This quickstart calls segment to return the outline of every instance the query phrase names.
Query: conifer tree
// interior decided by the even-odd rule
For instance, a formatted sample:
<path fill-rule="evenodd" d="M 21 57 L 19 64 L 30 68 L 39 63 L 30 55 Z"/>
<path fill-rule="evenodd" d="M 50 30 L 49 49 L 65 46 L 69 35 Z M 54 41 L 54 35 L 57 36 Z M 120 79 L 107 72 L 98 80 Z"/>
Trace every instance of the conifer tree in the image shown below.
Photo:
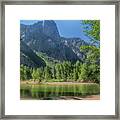
<path fill-rule="evenodd" d="M 45 79 L 48 80 L 52 79 L 52 75 L 51 68 L 48 66 L 46 66 L 45 69 Z"/>
<path fill-rule="evenodd" d="M 56 67 L 56 78 L 58 79 L 62 79 L 61 71 L 60 64 L 56 64 L 55 69 Z"/>

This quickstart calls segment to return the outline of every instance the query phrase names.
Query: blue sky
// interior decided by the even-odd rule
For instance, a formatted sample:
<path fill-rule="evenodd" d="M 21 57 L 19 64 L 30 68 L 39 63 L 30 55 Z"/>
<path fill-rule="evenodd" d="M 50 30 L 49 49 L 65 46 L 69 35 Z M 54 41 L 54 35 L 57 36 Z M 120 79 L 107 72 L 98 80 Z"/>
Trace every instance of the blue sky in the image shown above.
<path fill-rule="evenodd" d="M 84 31 L 83 27 L 82 22 L 81 20 L 54 20 L 58 28 L 60 36 L 69 38 L 72 37 L 78 37 L 86 41 L 89 41 L 90 40 L 89 37 L 87 37 L 83 31 Z M 37 20 L 21 20 L 20 23 L 28 25 L 34 24 L 35 23 L 39 21 Z"/>

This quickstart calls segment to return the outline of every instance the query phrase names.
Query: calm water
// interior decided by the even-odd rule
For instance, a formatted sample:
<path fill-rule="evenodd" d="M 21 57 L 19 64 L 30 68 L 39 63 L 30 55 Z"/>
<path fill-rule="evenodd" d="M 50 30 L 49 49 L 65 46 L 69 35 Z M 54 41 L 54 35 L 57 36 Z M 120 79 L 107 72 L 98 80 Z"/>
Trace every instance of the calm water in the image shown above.
<path fill-rule="evenodd" d="M 95 95 L 100 93 L 100 86 L 97 84 L 68 84 L 70 85 L 66 84 L 56 85 L 40 84 L 42 85 L 21 85 L 20 91 L 20 95 L 22 99 L 32 99 L 49 100 L 53 100 L 62 99 L 63 95 L 65 97 L 84 97 L 88 95 Z"/>

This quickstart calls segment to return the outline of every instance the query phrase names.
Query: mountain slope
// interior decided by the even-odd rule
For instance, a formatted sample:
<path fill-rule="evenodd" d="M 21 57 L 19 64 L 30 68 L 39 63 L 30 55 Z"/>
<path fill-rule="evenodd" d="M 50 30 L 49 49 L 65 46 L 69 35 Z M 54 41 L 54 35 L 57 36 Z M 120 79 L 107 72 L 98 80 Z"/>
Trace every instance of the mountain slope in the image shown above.
<path fill-rule="evenodd" d="M 52 57 L 58 60 L 62 61 L 66 60 L 71 61 L 76 61 L 78 59 L 77 55 L 73 52 L 71 48 L 67 46 L 62 42 L 61 42 L 59 33 L 57 29 L 57 27 L 54 21 L 44 21 L 44 23 L 42 23 L 41 21 L 32 25 L 25 25 L 21 24 L 21 35 L 23 38 L 23 40 L 29 47 L 37 52 L 42 52 L 46 53 L 49 57 Z"/>
<path fill-rule="evenodd" d="M 80 52 L 80 46 L 84 45 L 88 45 L 88 43 L 87 43 L 83 40 L 82 40 L 79 38 L 65 38 L 61 37 L 61 41 L 67 46 L 72 49 L 72 51 L 76 54 L 79 59 L 82 59 L 84 55 L 82 54 L 84 53 Z"/>
<path fill-rule="evenodd" d="M 32 67 L 41 67 L 46 65 L 44 61 L 44 60 L 39 57 L 33 52 L 31 48 L 28 47 L 30 46 L 27 46 L 21 39 L 20 44 L 20 63 L 27 66 Z"/>

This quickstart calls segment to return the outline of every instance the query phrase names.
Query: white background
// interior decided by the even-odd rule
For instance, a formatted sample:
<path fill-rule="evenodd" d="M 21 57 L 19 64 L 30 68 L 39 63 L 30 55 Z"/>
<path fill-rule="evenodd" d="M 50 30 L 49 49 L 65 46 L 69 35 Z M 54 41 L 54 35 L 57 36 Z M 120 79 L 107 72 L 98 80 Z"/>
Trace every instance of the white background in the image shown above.
<path fill-rule="evenodd" d="M 10 5 L 6 5 L 5 8 L 5 114 L 8 115 L 114 115 L 115 113 L 115 6 L 113 5 L 67 5 L 69 6 L 63 5 Z M 20 20 L 47 20 L 45 19 L 52 20 L 79 20 L 92 19 L 92 20 L 96 19 L 100 20 L 100 27 L 101 31 L 100 36 L 100 68 L 101 66 L 100 73 L 100 100 L 82 100 L 84 101 L 69 100 L 20 100 L 20 79 L 19 74 L 20 60 Z"/>

